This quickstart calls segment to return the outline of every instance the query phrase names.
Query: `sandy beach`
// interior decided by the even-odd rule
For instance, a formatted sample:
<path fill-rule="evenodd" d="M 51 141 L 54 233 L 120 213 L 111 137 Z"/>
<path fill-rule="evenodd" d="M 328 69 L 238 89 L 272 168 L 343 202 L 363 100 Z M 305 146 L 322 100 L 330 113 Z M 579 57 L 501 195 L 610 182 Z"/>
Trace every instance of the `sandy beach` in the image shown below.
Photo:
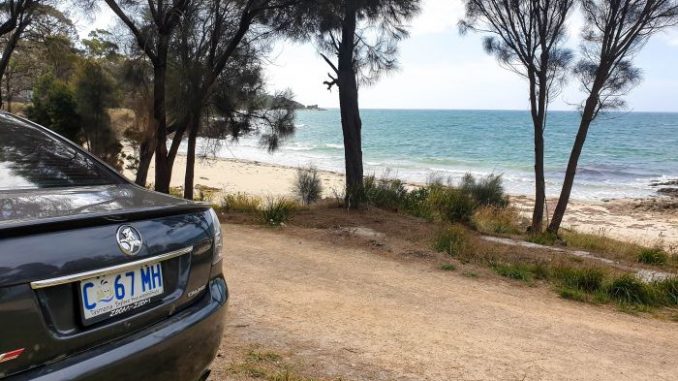
<path fill-rule="evenodd" d="M 600 234 L 618 239 L 650 246 L 660 246 L 674 252 L 678 251 L 678 210 L 664 211 L 648 210 L 638 207 L 640 200 L 630 200 L 622 199 L 606 201 L 588 201 L 576 200 L 572 202 L 564 222 L 564 227 L 582 232 Z M 265 198 L 282 196 L 293 197 L 292 186 L 297 172 L 296 168 L 269 164 L 252 161 L 220 159 L 199 159 L 196 166 L 195 184 L 197 188 L 203 186 L 222 189 L 224 193 L 244 193 Z M 344 182 L 342 174 L 333 172 L 321 171 L 325 197 L 331 197 L 335 194 L 341 194 Z M 178 155 L 174 165 L 171 187 L 182 187 L 186 164 L 185 156 Z M 512 196 L 511 201 L 527 218 L 530 214 L 533 201 L 527 196 Z M 549 200 L 549 210 L 553 210 L 556 200 Z M 152 165 L 149 174 L 149 179 L 153 179 L 154 169 Z M 125 175 L 132 179 L 132 173 L 128 171 Z"/>

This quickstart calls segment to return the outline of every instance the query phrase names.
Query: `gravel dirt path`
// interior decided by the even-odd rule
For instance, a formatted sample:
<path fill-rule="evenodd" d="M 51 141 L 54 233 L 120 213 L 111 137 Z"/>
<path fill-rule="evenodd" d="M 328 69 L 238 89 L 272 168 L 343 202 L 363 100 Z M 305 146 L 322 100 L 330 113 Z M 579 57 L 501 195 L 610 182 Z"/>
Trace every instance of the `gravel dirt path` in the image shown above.
<path fill-rule="evenodd" d="M 227 370 L 237 354 L 254 345 L 283 353 L 299 365 L 304 374 L 330 379 L 340 377 L 345 380 L 678 380 L 678 323 L 634 316 L 609 309 L 562 300 L 548 289 L 522 286 L 494 279 L 467 277 L 461 271 L 444 272 L 424 262 L 407 262 L 315 239 L 311 230 L 307 235 L 291 235 L 282 230 L 224 225 L 226 243 L 224 269 L 231 291 L 227 326 L 220 354 L 214 365 L 213 380 L 244 379 Z"/>

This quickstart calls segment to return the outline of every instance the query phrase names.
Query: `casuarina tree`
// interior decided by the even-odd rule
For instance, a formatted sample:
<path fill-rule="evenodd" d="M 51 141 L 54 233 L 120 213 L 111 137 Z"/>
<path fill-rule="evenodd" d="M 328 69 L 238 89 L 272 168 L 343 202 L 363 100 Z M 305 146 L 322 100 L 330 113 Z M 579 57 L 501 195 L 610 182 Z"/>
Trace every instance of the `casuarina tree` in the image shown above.
<path fill-rule="evenodd" d="M 184 14 L 191 3 L 191 0 L 153 1 L 122 0 L 103 0 L 133 35 L 139 47 L 147 56 L 153 67 L 153 131 L 156 139 L 142 143 L 140 150 L 140 161 L 149 160 L 155 151 L 155 189 L 160 192 L 168 193 L 171 176 L 171 169 L 168 158 L 167 139 L 166 85 L 170 42 L 173 34 L 180 23 Z M 90 4 L 98 2 L 95 0 L 84 0 Z M 137 183 L 141 180 L 146 180 L 137 178 Z"/>
<path fill-rule="evenodd" d="M 526 79 L 529 87 L 529 101 L 534 133 L 535 204 L 532 219 L 531 232 L 541 233 L 546 201 L 544 167 L 544 132 L 546 127 L 548 106 L 553 97 L 559 93 L 567 72 L 567 68 L 572 59 L 572 53 L 562 47 L 566 34 L 565 22 L 573 7 L 574 0 L 465 0 L 466 10 L 465 19 L 460 22 L 460 31 L 464 33 L 470 30 L 485 34 L 484 46 L 488 53 L 494 55 L 502 65 Z"/>
<path fill-rule="evenodd" d="M 587 96 L 582 108 L 580 124 L 568 163 L 561 193 L 548 230 L 550 233 L 557 234 L 559 230 L 569 202 L 580 156 L 590 127 L 601 111 L 624 107 L 623 97 L 640 81 L 640 70 L 632 65 L 632 59 L 653 34 L 667 27 L 675 25 L 678 20 L 678 0 L 580 0 L 586 22 L 582 35 L 583 39 L 581 59 L 576 66 L 575 71 Z"/>
<path fill-rule="evenodd" d="M 420 0 L 346 0 L 336 1 L 324 0 L 316 2 L 311 19 L 311 29 L 316 35 L 321 56 L 330 67 L 329 80 L 324 83 L 330 89 L 338 87 L 341 115 L 341 119 L 345 153 L 346 188 L 346 200 L 349 207 L 354 208 L 358 206 L 363 192 L 362 127 L 359 105 L 359 86 L 373 84 L 384 73 L 397 68 L 397 43 L 408 35 L 407 22 L 419 12 Z"/>
<path fill-rule="evenodd" d="M 176 104 L 172 131 L 174 135 L 168 154 L 170 169 L 182 140 L 187 133 L 187 169 L 185 179 L 185 198 L 192 198 L 197 137 L 204 122 L 205 112 L 214 111 L 219 113 L 218 118 L 225 123 L 211 123 L 233 130 L 252 130 L 256 121 L 261 127 L 274 120 L 273 125 L 282 127 L 277 130 L 280 134 L 265 135 L 276 139 L 293 130 L 293 122 L 287 118 L 293 114 L 282 113 L 283 119 L 270 119 L 270 113 L 251 113 L 252 108 L 244 107 L 244 103 L 238 103 L 238 109 L 223 115 L 224 105 L 209 108 L 214 105 L 211 101 L 216 92 L 234 94 L 223 89 L 228 86 L 247 86 L 254 67 L 257 74 L 262 47 L 275 38 L 293 32 L 297 27 L 294 21 L 300 12 L 308 8 L 313 2 L 306 0 L 251 0 L 247 1 L 233 0 L 193 0 L 184 13 L 183 21 L 177 29 L 171 53 L 176 71 L 173 76 L 177 86 L 176 94 L 181 98 Z M 235 100 L 220 99 L 228 104 Z"/>

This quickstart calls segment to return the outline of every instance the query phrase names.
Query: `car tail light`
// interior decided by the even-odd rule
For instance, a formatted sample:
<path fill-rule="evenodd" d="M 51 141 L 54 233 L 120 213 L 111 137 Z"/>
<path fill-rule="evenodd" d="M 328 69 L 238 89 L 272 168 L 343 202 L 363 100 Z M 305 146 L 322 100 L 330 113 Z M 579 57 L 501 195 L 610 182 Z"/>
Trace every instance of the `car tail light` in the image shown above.
<path fill-rule="evenodd" d="M 214 209 L 210 209 L 210 215 L 213 221 L 212 222 L 214 238 L 214 250 L 212 264 L 213 265 L 219 264 L 223 258 L 222 248 L 223 250 L 223 237 L 220 222 L 218 217 Z"/>

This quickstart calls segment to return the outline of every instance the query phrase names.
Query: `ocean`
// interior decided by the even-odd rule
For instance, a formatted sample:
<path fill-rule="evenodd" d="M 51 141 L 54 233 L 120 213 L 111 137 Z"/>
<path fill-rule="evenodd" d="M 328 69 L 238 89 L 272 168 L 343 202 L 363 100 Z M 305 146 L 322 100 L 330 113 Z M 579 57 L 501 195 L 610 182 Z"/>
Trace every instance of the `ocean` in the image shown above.
<path fill-rule="evenodd" d="M 414 182 L 424 182 L 433 173 L 457 181 L 467 172 L 479 175 L 502 174 L 508 194 L 533 194 L 533 143 L 531 119 L 528 111 L 400 110 L 370 110 L 361 110 L 363 125 L 363 151 L 366 174 L 387 175 Z M 577 199 L 598 199 L 644 197 L 654 194 L 651 182 L 678 178 L 678 113 L 615 112 L 600 116 L 591 128 L 580 163 L 573 195 Z M 297 115 L 297 132 L 278 152 L 271 154 L 260 148 L 256 137 L 246 137 L 235 143 L 224 143 L 216 154 L 220 157 L 248 160 L 291 166 L 315 165 L 318 169 L 344 172 L 343 149 L 339 109 L 324 111 L 299 111 Z M 553 111 L 549 114 L 546 132 L 546 173 L 548 197 L 557 197 L 579 121 L 578 112 Z"/>

